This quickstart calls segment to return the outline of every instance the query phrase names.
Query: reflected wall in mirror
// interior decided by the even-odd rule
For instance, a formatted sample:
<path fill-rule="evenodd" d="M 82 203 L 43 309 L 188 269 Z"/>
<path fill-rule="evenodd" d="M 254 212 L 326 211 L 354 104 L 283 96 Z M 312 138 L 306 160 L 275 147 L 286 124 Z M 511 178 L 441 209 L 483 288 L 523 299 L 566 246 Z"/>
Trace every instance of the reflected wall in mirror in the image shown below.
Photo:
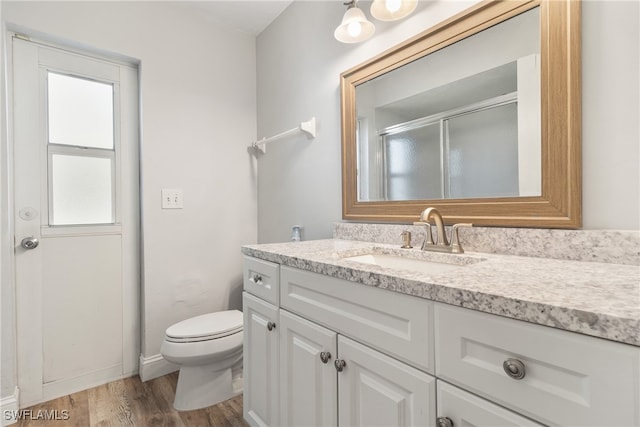
<path fill-rule="evenodd" d="M 556 227 L 580 227 L 580 88 L 579 1 L 485 1 L 391 50 L 341 75 L 343 134 L 343 219 L 403 222 L 413 222 L 425 206 L 437 206 L 449 223 L 462 221 L 485 225 Z"/>

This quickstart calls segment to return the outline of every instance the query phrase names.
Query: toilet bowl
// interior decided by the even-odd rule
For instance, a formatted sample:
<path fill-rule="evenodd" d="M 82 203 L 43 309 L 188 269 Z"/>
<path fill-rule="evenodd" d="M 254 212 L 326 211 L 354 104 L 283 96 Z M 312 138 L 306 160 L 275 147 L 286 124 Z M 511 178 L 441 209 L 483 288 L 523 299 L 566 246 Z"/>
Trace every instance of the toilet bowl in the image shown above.
<path fill-rule="evenodd" d="M 192 410 L 207 407 L 228 399 L 242 392 L 241 376 L 243 348 L 243 319 L 242 312 L 235 310 L 228 310 L 194 317 L 177 323 L 167 328 L 160 352 L 165 360 L 180 366 L 174 404 L 176 410 Z"/>

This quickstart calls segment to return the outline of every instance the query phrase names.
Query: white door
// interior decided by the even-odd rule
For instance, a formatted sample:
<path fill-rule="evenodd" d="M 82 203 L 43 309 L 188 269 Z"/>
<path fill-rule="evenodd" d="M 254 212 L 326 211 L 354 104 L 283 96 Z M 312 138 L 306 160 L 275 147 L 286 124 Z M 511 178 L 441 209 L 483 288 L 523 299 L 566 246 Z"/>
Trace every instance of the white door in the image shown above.
<path fill-rule="evenodd" d="M 281 402 L 280 425 L 293 427 L 336 426 L 338 413 L 337 374 L 334 363 L 337 353 L 337 334 L 330 330 L 282 310 L 280 310 L 280 373 L 281 383 L 280 398 Z"/>
<path fill-rule="evenodd" d="M 243 375 L 244 379 L 243 390 L 243 416 L 248 423 L 253 426 L 279 426 L 279 341 L 278 308 L 273 305 L 243 291 L 243 332 L 244 348 L 252 350 L 243 354 Z"/>
<path fill-rule="evenodd" d="M 339 426 L 436 426 L 436 411 L 435 378 L 392 358 L 343 336 L 338 336 L 338 359 L 345 363 L 338 375 Z"/>
<path fill-rule="evenodd" d="M 12 37 L 14 210 L 18 372 L 21 407 L 125 376 L 136 372 L 139 349 L 139 250 L 138 107 L 137 71 L 135 66 L 117 63 Z"/>

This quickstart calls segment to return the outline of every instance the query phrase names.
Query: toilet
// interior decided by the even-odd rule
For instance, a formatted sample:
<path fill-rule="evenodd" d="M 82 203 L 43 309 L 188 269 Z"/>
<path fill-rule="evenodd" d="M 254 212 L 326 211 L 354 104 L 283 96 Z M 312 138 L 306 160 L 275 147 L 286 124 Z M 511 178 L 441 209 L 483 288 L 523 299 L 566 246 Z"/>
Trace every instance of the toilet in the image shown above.
<path fill-rule="evenodd" d="M 161 346 L 161 353 L 164 358 L 180 367 L 174 402 L 174 408 L 181 411 L 192 410 L 207 407 L 228 399 L 242 392 L 242 382 L 241 378 L 243 347 L 243 314 L 237 310 L 229 310 L 197 316 L 177 323 L 166 329 L 164 341 Z"/>

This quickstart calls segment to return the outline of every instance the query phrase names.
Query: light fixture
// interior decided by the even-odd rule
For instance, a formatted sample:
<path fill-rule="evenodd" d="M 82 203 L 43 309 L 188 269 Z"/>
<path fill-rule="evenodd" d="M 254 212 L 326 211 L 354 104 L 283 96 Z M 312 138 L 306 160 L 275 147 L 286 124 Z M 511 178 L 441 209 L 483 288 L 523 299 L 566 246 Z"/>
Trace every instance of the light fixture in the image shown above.
<path fill-rule="evenodd" d="M 382 21 L 393 21 L 401 19 L 412 13 L 417 7 L 418 0 L 374 0 L 370 9 L 371 15 L 376 19 Z"/>
<path fill-rule="evenodd" d="M 356 6 L 356 0 L 353 0 L 343 4 L 348 5 L 348 8 L 344 15 L 341 23 L 335 30 L 334 35 L 337 40 L 344 43 L 354 43 L 366 40 L 374 34 L 375 30 L 375 26 L 371 22 L 367 20 L 362 10 Z"/>

